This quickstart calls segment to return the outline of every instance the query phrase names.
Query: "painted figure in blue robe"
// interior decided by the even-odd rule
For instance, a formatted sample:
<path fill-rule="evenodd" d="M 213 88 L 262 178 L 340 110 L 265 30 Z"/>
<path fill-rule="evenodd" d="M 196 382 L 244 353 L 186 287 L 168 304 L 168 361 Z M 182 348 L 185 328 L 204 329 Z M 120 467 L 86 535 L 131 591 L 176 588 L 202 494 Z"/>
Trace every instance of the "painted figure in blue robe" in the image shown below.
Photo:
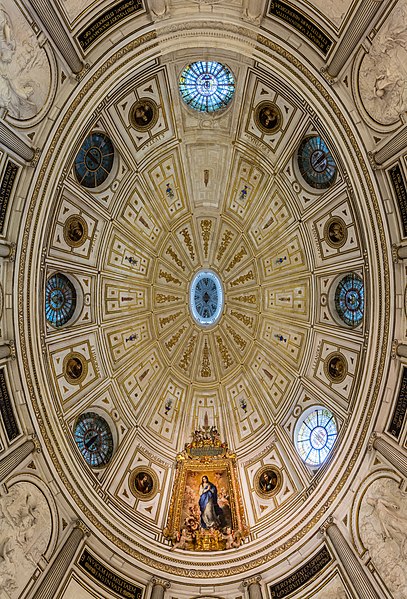
<path fill-rule="evenodd" d="M 206 475 L 202 477 L 202 481 L 199 490 L 199 504 L 201 516 L 200 519 L 201 528 L 205 529 L 216 528 L 218 529 L 224 527 L 224 517 L 222 509 L 218 504 L 217 495 L 217 489 L 215 485 L 209 481 L 208 477 Z"/>

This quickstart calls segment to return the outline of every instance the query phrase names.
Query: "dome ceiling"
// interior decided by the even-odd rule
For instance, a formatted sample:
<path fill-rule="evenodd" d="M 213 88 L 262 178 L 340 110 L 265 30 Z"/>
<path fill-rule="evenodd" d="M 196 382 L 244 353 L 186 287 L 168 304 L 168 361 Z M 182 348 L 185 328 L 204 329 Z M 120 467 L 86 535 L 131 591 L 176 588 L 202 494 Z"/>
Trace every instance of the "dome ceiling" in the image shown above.
<path fill-rule="evenodd" d="M 381 354 L 368 325 L 376 299 L 367 294 L 364 321 L 357 327 L 348 326 L 335 309 L 335 292 L 341 280 L 350 272 L 370 290 L 370 276 L 383 283 L 374 263 L 367 270 L 375 230 L 365 226 L 374 207 L 374 190 L 365 183 L 367 174 L 351 132 L 336 105 L 317 101 L 313 86 L 303 73 L 294 77 L 277 53 L 273 67 L 224 50 L 206 50 L 206 58 L 226 64 L 236 79 L 236 95 L 226 109 L 212 115 L 197 113 L 183 103 L 177 88 L 180 71 L 190 62 L 201 58 L 199 49 L 169 51 L 167 55 L 150 61 L 148 68 L 122 64 L 124 54 L 117 54 L 107 69 L 90 74 L 74 102 L 65 108 L 45 158 L 34 196 L 39 198 L 36 230 L 30 233 L 32 320 L 31 360 L 42 396 L 35 405 L 36 416 L 59 476 L 87 518 L 117 547 L 145 564 L 181 575 L 186 566 L 198 577 L 214 576 L 224 563 L 218 555 L 212 572 L 203 571 L 199 556 L 171 550 L 162 533 L 170 501 L 176 456 L 204 421 L 215 427 L 236 455 L 250 535 L 240 551 L 242 563 L 229 571 L 230 575 L 260 565 L 310 532 L 345 485 L 355 432 L 374 406 L 374 368 Z M 327 463 L 318 471 L 307 468 L 295 448 L 294 435 L 299 418 L 313 406 L 327 407 L 334 415 L 340 434 Z M 71 433 L 80 414 L 90 411 L 104 418 L 112 430 L 114 450 L 108 466 L 93 470 L 86 465 Z M 206 268 L 219 276 L 225 305 L 216 324 L 200 325 L 190 311 L 190 286 L 195 275 Z M 74 164 L 84 140 L 93 131 L 112 141 L 115 159 L 109 159 L 108 174 L 96 187 L 86 186 Z M 44 304 L 36 300 L 35 289 L 57 273 L 69 278 L 71 297 L 76 297 L 76 310 L 62 327 L 46 321 Z M 297 152 L 305 140 L 319 137 L 328 145 L 335 174 L 326 186 L 311 186 Z M 255 492 L 256 475 L 265 464 L 274 464 L 284 481 L 278 494 L 268 498 Z M 131 491 L 132 472 L 141 465 L 155 473 L 155 491 L 144 501 Z M 42 365 L 34 357 L 45 355 Z"/>

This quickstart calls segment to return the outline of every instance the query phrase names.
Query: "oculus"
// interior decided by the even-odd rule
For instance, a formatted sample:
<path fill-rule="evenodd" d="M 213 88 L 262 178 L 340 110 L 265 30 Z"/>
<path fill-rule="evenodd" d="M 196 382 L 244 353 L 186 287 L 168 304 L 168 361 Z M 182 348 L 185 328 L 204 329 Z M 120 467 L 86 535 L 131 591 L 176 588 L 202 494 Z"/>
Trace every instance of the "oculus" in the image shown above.
<path fill-rule="evenodd" d="M 199 61 L 187 65 L 183 70 L 179 78 L 179 88 L 182 99 L 189 106 L 197 111 L 211 113 L 225 108 L 231 101 L 233 97 L 235 89 L 235 82 L 232 72 L 224 65 L 215 61 Z"/>
<path fill-rule="evenodd" d="M 86 360 L 84 356 L 78 353 L 73 352 L 64 357 L 63 367 L 63 371 L 66 379 L 70 384 L 75 385 L 79 385 L 85 378 L 87 374 L 88 369 L 88 365 Z"/>
<path fill-rule="evenodd" d="M 105 466 L 111 459 L 113 452 L 113 437 L 109 426 L 106 420 L 98 414 L 93 412 L 86 412 L 79 416 L 74 427 L 74 439 L 81 453 L 88 465 L 94 468 Z"/>
<path fill-rule="evenodd" d="M 362 322 L 364 311 L 364 288 L 363 281 L 360 276 L 355 273 L 350 273 L 341 279 L 338 284 L 335 291 L 335 308 L 341 320 L 351 327 L 356 327 Z"/>
<path fill-rule="evenodd" d="M 63 273 L 55 273 L 46 281 L 45 298 L 45 312 L 46 320 L 55 327 L 60 327 L 66 324 L 72 317 L 75 311 L 77 297 L 75 288 L 71 281 Z"/>
<path fill-rule="evenodd" d="M 154 127 L 157 122 L 159 113 L 157 105 L 153 100 L 146 98 L 141 98 L 131 107 L 129 116 L 131 125 L 138 131 L 146 131 Z"/>
<path fill-rule="evenodd" d="M 320 136 L 312 136 L 304 139 L 300 145 L 297 156 L 298 165 L 300 172 L 306 183 L 315 189 L 326 189 L 332 186 L 336 180 L 337 170 L 334 159 L 325 142 Z"/>
<path fill-rule="evenodd" d="M 303 415 L 297 423 L 295 434 L 295 443 L 298 453 L 304 462 L 312 466 L 318 466 L 322 464 L 327 457 L 337 437 L 337 427 L 335 419 L 333 415 L 328 409 L 321 407 L 314 407 L 305 411 Z"/>
<path fill-rule="evenodd" d="M 210 270 L 202 270 L 197 273 L 192 281 L 190 289 L 190 310 L 195 321 L 202 326 L 209 326 L 215 324 L 221 316 L 224 304 L 224 296 L 221 282 L 217 274 Z"/>
<path fill-rule="evenodd" d="M 347 228 L 345 222 L 339 217 L 336 216 L 329 219 L 326 223 L 324 229 L 324 239 L 331 247 L 335 248 L 339 248 L 343 246 L 346 242 L 347 238 Z"/>
<path fill-rule="evenodd" d="M 325 374 L 333 383 L 337 384 L 342 382 L 346 377 L 348 371 L 347 360 L 342 354 L 336 352 L 327 356 L 324 366 Z"/>
<path fill-rule="evenodd" d="M 278 106 L 268 101 L 264 101 L 259 104 L 256 108 L 254 114 L 255 123 L 259 130 L 266 134 L 270 134 L 275 132 L 281 128 L 282 118 L 281 112 Z"/>
<path fill-rule="evenodd" d="M 129 487 L 133 495 L 139 499 L 146 500 L 154 496 L 158 490 L 158 480 L 154 471 L 149 468 L 144 466 L 141 466 L 134 469 L 131 473 L 129 479 Z"/>
<path fill-rule="evenodd" d="M 108 136 L 101 132 L 91 132 L 85 139 L 75 159 L 74 168 L 75 176 L 79 184 L 87 188 L 98 188 L 106 179 L 112 170 L 114 161 L 115 150 L 112 142 Z"/>
<path fill-rule="evenodd" d="M 65 222 L 63 230 L 64 239 L 67 244 L 72 248 L 79 247 L 84 244 L 88 236 L 88 227 L 86 222 L 81 216 L 77 215 L 71 215 Z"/>
<path fill-rule="evenodd" d="M 282 477 L 280 472 L 277 468 L 273 466 L 268 465 L 263 467 L 256 473 L 254 481 L 254 485 L 256 493 L 262 497 L 268 498 L 274 495 L 281 489 L 282 481 Z"/>

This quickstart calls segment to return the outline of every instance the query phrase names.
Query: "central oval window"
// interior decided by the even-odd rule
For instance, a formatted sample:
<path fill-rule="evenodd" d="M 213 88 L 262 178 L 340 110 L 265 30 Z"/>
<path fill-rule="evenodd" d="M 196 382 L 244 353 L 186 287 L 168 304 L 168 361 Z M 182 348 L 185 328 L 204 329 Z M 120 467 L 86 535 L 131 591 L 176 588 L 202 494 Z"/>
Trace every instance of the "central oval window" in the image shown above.
<path fill-rule="evenodd" d="M 197 273 L 192 281 L 190 289 L 190 310 L 195 321 L 202 326 L 209 326 L 217 323 L 222 313 L 224 304 L 224 297 L 223 288 L 220 279 L 216 273 L 210 270 L 202 270 Z"/>

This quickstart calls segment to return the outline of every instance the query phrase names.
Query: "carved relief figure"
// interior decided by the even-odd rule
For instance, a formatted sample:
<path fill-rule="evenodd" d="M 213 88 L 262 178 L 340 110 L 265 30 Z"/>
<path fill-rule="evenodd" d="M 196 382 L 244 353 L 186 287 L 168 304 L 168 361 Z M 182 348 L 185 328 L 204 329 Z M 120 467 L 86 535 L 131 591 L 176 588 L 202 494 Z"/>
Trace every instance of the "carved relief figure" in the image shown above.
<path fill-rule="evenodd" d="M 360 535 L 363 543 L 370 553 L 373 563 L 395 599 L 402 599 L 407 596 L 407 496 L 398 487 L 396 481 L 382 478 L 373 482 L 366 492 L 361 504 L 359 522 Z"/>
<path fill-rule="evenodd" d="M 51 514 L 45 497 L 33 483 L 20 482 L 10 487 L 9 493 L 0 498 L 0 598 L 17 599 L 32 575 L 41 557 L 47 549 L 51 534 Z"/>
<path fill-rule="evenodd" d="M 45 103 L 48 94 L 50 83 L 50 73 L 45 51 L 39 47 L 37 38 L 17 6 L 12 4 L 6 9 L 4 4 L 0 2 L 0 108 L 6 109 L 12 117 L 19 119 L 27 119 L 36 115 Z"/>
<path fill-rule="evenodd" d="M 382 124 L 392 124 L 407 110 L 407 0 L 400 0 L 382 26 L 373 41 L 369 53 L 362 59 L 359 78 L 361 97 L 365 108 L 372 118 Z"/>

